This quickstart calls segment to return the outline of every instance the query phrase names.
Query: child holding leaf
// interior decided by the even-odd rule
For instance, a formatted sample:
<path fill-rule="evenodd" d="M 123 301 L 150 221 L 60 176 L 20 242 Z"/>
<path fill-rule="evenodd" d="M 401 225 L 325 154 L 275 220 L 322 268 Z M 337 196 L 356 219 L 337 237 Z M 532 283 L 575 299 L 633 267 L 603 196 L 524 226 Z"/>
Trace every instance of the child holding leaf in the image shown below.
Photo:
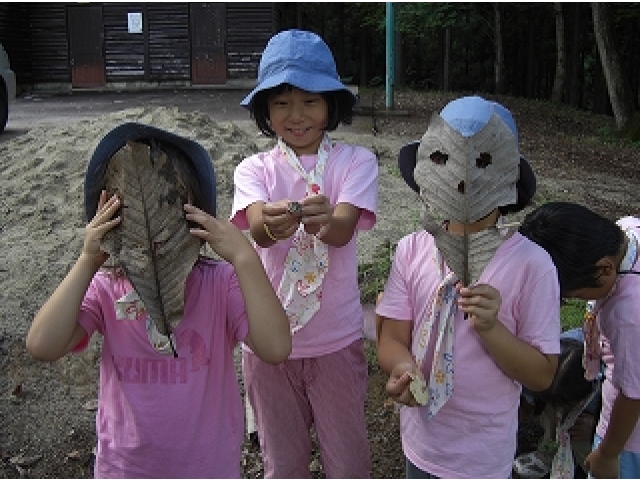
<path fill-rule="evenodd" d="M 401 432 L 408 478 L 483 478 L 509 478 L 516 449 L 517 413 L 522 384 L 533 391 L 546 389 L 553 379 L 560 347 L 559 290 L 555 267 L 547 252 L 505 225 L 502 216 L 525 208 L 535 191 L 535 178 L 527 162 L 520 156 L 515 123 L 507 108 L 473 95 L 452 101 L 438 114 L 434 114 L 422 139 L 402 148 L 398 163 L 404 179 L 425 204 L 422 220 L 424 229 L 407 235 L 398 243 L 389 277 L 375 312 L 381 325 L 377 351 L 381 368 L 390 375 L 385 390 L 400 405 Z"/>
<path fill-rule="evenodd" d="M 197 142 L 145 125 L 128 122 L 115 128 L 99 142 L 85 175 L 85 210 L 88 222 L 84 232 L 83 247 L 70 271 L 36 314 L 26 340 L 27 349 L 37 360 L 53 361 L 84 348 L 95 331 L 102 335 L 94 475 L 98 478 L 240 478 L 243 411 L 234 359 L 234 348 L 245 341 L 261 359 L 272 365 L 284 361 L 292 350 L 288 320 L 252 245 L 231 222 L 217 219 L 215 177 L 209 154 Z M 145 297 L 144 272 L 150 263 L 162 263 L 162 253 L 169 257 L 186 253 L 184 245 L 195 239 L 196 247 L 206 242 L 224 261 L 197 255 L 186 265 L 173 265 L 171 275 L 184 299 L 183 306 L 162 321 L 158 317 L 168 308 L 151 308 L 157 297 Z M 134 162 L 143 174 L 141 183 L 132 170 L 126 176 L 130 183 L 116 194 L 107 191 L 115 171 L 107 169 L 112 165 L 127 170 Z M 124 230 L 128 223 L 134 237 L 144 236 L 157 226 L 148 245 L 136 244 L 122 234 L 117 240 L 118 248 L 106 247 L 105 236 Z M 153 202 L 146 202 L 147 224 L 135 203 L 137 193 L 159 190 Z M 114 268 L 105 268 L 105 262 L 116 256 L 118 261 Z M 161 225 L 152 225 L 156 217 L 162 217 Z M 185 270 L 185 278 L 181 277 L 178 270 Z"/>

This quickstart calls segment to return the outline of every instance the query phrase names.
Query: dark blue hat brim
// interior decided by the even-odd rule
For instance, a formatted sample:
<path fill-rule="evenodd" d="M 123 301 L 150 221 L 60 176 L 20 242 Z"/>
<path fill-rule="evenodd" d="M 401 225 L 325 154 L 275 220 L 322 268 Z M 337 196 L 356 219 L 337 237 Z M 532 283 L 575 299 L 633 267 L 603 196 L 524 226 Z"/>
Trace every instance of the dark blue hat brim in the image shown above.
<path fill-rule="evenodd" d="M 528 161 L 524 157 L 520 157 L 519 170 L 519 178 L 516 184 L 517 196 L 516 203 L 509 205 L 500 207 L 500 212 L 504 215 L 521 211 L 528 205 L 535 194 L 537 185 L 536 178 L 534 173 Z"/>
<path fill-rule="evenodd" d="M 349 93 L 352 101 L 352 105 L 355 105 L 357 98 L 350 89 L 337 79 L 327 75 L 298 70 L 293 68 L 288 69 L 268 77 L 260 83 L 241 101 L 240 105 L 250 110 L 252 109 L 252 103 L 255 96 L 259 92 L 273 88 L 283 84 L 288 84 L 305 91 L 316 93 L 320 93 L 334 91 L 345 91 Z"/>
<path fill-rule="evenodd" d="M 417 161 L 417 151 L 421 141 L 415 141 L 402 147 L 398 156 L 398 164 L 402 177 L 410 188 L 417 193 L 420 193 L 420 188 L 414 178 L 414 172 Z"/>
<path fill-rule="evenodd" d="M 168 144 L 181 151 L 192 163 L 197 173 L 202 192 L 202 203 L 200 207 L 212 216 L 216 216 L 216 181 L 212 161 L 207 151 L 197 142 L 148 125 L 130 122 L 118 126 L 105 135 L 96 147 L 87 167 L 84 185 L 84 200 L 85 216 L 88 222 L 95 216 L 101 192 L 105 185 L 105 172 L 111 158 L 129 141 L 149 141 L 154 140 Z"/>

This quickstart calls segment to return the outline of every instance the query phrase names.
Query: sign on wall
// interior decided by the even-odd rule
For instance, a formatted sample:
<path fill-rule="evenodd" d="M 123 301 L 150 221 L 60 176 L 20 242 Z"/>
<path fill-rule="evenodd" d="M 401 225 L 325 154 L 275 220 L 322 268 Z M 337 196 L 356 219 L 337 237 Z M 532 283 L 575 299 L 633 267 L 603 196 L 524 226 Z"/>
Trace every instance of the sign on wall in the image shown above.
<path fill-rule="evenodd" d="M 128 12 L 128 33 L 142 33 L 143 29 L 142 28 L 142 12 Z"/>

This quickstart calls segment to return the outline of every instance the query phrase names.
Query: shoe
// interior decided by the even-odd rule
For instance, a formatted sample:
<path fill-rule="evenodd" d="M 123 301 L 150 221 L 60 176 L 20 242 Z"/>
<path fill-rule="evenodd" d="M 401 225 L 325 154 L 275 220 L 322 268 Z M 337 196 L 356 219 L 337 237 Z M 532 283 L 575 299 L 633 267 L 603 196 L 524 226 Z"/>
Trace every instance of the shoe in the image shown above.
<path fill-rule="evenodd" d="M 518 456 L 514 461 L 513 466 L 513 472 L 520 478 L 525 478 L 538 479 L 548 477 L 551 467 L 553 456 L 543 451 L 535 451 Z"/>

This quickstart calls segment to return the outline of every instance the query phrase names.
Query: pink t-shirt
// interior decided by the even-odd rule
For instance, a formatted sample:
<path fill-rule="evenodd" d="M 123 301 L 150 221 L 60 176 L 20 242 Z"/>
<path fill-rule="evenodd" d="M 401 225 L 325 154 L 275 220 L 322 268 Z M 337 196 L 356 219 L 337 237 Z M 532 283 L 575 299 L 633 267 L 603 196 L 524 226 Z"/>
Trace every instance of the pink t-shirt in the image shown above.
<path fill-rule="evenodd" d="M 605 378 L 602 389 L 602 409 L 596 433 L 603 438 L 608 427 L 612 406 L 620 390 L 626 396 L 636 400 L 640 398 L 640 275 L 632 274 L 618 275 L 617 282 L 608 298 L 596 303 L 597 317 L 601 332 L 602 358 L 605 365 Z M 640 423 L 637 424 L 623 450 L 640 453 Z M 624 217 L 617 222 L 622 229 L 633 228 L 640 236 L 640 218 Z M 637 260 L 631 270 L 640 271 L 640 264 Z"/>
<path fill-rule="evenodd" d="M 99 404 L 96 419 L 97 440 L 95 478 L 201 478 L 206 477 L 239 478 L 244 424 L 244 413 L 238 385 L 233 352 L 236 345 L 247 336 L 248 326 L 244 301 L 231 264 L 200 258 L 186 280 L 184 318 L 174 331 L 178 357 L 157 353 L 150 344 L 145 327 L 145 318 L 134 320 L 117 320 L 113 303 L 132 289 L 128 279 L 99 271 L 93 279 L 83 301 L 78 320 L 90 337 L 96 330 L 104 336 L 100 366 Z"/>
<path fill-rule="evenodd" d="M 376 219 L 378 166 L 376 156 L 365 148 L 343 144 L 338 142 L 331 151 L 326 164 L 323 178 L 324 192 L 331 204 L 348 203 L 362 209 L 355 233 L 347 245 L 339 248 L 329 246 L 329 268 L 322 285 L 322 300 L 319 310 L 304 328 L 294 334 L 292 352 L 289 358 L 308 358 L 335 352 L 362 337 L 364 318 L 357 278 L 356 231 L 372 229 Z M 241 229 L 249 229 L 245 208 L 258 201 L 271 202 L 286 198 L 297 201 L 305 197 L 307 183 L 289 164 L 278 148 L 256 154 L 243 160 L 236 168 L 234 175 L 235 192 L 231 217 L 231 221 Z M 290 239 L 266 248 L 256 247 L 267 274 L 275 289 L 279 286 L 283 273 L 283 266 L 291 243 Z M 318 155 L 303 155 L 299 159 L 303 167 L 309 172 L 314 166 Z"/>
<path fill-rule="evenodd" d="M 408 459 L 419 468 L 441 478 L 506 478 L 510 476 L 515 453 L 518 421 L 517 415 L 521 385 L 504 374 L 484 348 L 477 334 L 459 311 L 455 318 L 454 363 L 455 372 L 452 396 L 436 415 L 428 420 L 426 408 L 402 406 L 400 414 L 403 450 Z M 501 245 L 485 268 L 477 283 L 486 283 L 501 291 L 501 305 L 498 316 L 500 322 L 517 337 L 548 354 L 560 353 L 559 286 L 555 267 L 546 251 L 516 232 Z M 382 299 L 375 312 L 390 319 L 413 321 L 413 336 L 417 330 L 415 319 L 424 319 L 440 281 L 435 242 L 429 233 L 421 231 L 406 235 L 398 244 L 391 270 Z M 423 368 L 424 378 L 429 378 L 436 336 L 432 336 Z"/>

